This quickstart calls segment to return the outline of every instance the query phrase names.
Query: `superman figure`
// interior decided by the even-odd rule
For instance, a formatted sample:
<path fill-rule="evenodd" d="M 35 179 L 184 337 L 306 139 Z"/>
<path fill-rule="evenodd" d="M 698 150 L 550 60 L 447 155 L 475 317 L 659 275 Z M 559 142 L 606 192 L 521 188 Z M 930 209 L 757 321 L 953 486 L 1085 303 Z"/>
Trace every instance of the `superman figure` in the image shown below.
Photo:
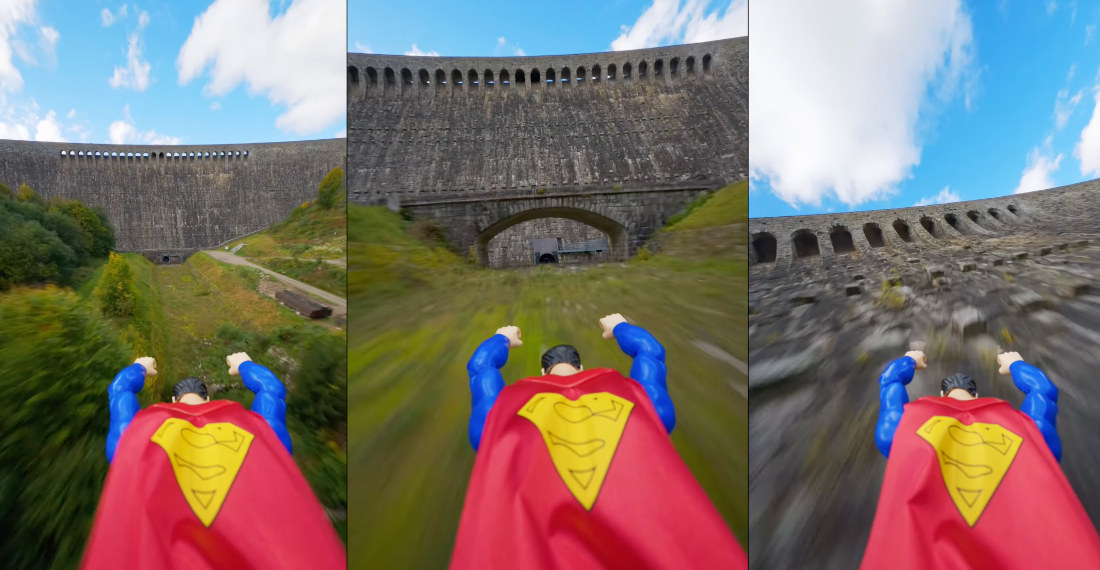
<path fill-rule="evenodd" d="M 1061 444 L 1056 428 L 1058 390 L 1045 375 L 1014 352 L 999 354 L 1000 374 L 1012 376 L 1015 386 L 1026 395 L 1020 411 L 997 398 L 978 398 L 974 380 L 961 373 L 942 380 L 940 397 L 923 397 L 909 403 L 905 386 L 913 379 L 914 372 L 928 366 L 922 351 L 911 351 L 888 365 L 880 378 L 880 411 L 875 437 L 878 450 L 889 459 L 862 569 L 979 569 L 1100 568 L 1100 538 L 1060 468 Z"/>
<path fill-rule="evenodd" d="M 477 453 L 451 563 L 451 569 L 702 569 L 739 569 L 748 564 L 743 550 L 677 453 L 668 436 L 677 421 L 667 389 L 663 347 L 649 333 L 616 314 L 599 319 L 605 338 L 615 337 L 621 349 L 634 360 L 629 379 L 606 367 L 585 370 L 575 347 L 560 344 L 542 355 L 542 374 L 506 386 L 499 369 L 506 363 L 509 349 L 522 345 L 519 327 L 505 326 L 478 347 L 468 365 L 472 395 L 472 413 L 469 425 L 469 440 Z"/>
<path fill-rule="evenodd" d="M 156 361 L 144 356 L 115 376 L 109 388 L 110 423 L 106 451 L 111 464 L 82 564 L 84 570 L 133 568 L 150 569 L 345 569 L 346 556 L 342 543 L 291 456 L 291 440 L 286 425 L 285 387 L 270 370 L 251 361 L 245 352 L 228 355 L 229 375 L 240 375 L 245 386 L 256 394 L 251 412 L 233 400 L 210 401 L 205 384 L 199 378 L 187 378 L 174 385 L 172 403 L 157 403 L 141 411 L 137 398 L 147 375 L 156 375 Z"/>

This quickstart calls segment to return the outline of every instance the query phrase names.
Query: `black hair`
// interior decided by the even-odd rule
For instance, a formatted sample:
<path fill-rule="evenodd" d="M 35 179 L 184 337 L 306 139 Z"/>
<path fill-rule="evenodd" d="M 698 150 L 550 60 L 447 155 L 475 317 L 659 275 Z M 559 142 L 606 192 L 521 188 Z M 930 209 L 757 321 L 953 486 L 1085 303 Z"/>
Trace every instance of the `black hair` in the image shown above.
<path fill-rule="evenodd" d="M 553 366 L 559 363 L 567 363 L 576 368 L 580 368 L 581 364 L 581 360 L 578 352 L 576 348 L 570 345 L 558 345 L 548 350 L 542 355 L 541 360 L 542 368 L 547 374 Z"/>
<path fill-rule="evenodd" d="M 957 373 L 941 380 L 941 391 L 945 397 L 952 389 L 964 389 L 973 396 L 977 397 L 977 389 L 975 381 L 968 375 L 961 373 Z"/>
<path fill-rule="evenodd" d="M 201 379 L 194 377 L 188 377 L 175 384 L 173 388 L 173 398 L 177 401 L 185 394 L 193 393 L 198 395 L 203 398 L 207 398 L 207 388 L 205 384 Z"/>

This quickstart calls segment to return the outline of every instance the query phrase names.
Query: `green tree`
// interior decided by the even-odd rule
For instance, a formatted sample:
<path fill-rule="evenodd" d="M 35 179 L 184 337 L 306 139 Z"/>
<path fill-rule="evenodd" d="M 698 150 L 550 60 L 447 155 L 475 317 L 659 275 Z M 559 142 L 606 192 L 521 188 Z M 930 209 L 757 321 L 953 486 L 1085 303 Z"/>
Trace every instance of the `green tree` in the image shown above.
<path fill-rule="evenodd" d="M 115 245 L 115 238 L 113 230 L 107 220 L 105 212 L 100 208 L 93 209 L 78 201 L 68 200 L 60 200 L 52 205 L 51 210 L 62 214 L 75 221 L 87 237 L 88 244 L 87 248 L 89 255 L 96 257 L 103 257 L 108 255 Z"/>
<path fill-rule="evenodd" d="M 98 284 L 95 289 L 95 295 L 99 300 L 103 314 L 115 316 L 127 316 L 132 314 L 136 297 L 136 279 L 127 260 L 112 251 L 109 255 L 109 260 L 103 271 Z"/>
<path fill-rule="evenodd" d="M 344 175 L 343 171 L 339 166 L 331 170 L 324 178 L 320 184 L 318 192 L 318 205 L 324 209 L 332 209 L 342 202 L 346 204 L 346 192 L 344 182 Z"/>
<path fill-rule="evenodd" d="M 61 241 L 57 235 L 44 228 L 38 221 L 22 219 L 14 213 L 0 209 L 0 253 L 0 290 L 5 290 L 19 284 L 38 283 L 52 281 L 67 282 L 75 264 L 76 257 L 72 249 Z"/>
<path fill-rule="evenodd" d="M 90 529 L 108 466 L 103 446 L 108 426 L 106 388 L 114 375 L 129 362 L 130 355 L 118 338 L 72 292 L 51 287 L 41 290 L 19 288 L 0 295 L 0 514 L 0 547 L 4 569 L 76 569 Z"/>
<path fill-rule="evenodd" d="M 20 202 L 31 202 L 43 205 L 45 205 L 45 201 L 31 188 L 25 184 L 21 184 L 16 197 Z"/>

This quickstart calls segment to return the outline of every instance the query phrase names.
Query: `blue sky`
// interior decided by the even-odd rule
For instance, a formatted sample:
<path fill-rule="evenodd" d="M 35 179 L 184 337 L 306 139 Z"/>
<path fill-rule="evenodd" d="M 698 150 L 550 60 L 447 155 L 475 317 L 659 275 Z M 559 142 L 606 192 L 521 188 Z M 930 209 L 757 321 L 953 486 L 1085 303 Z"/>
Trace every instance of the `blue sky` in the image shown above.
<path fill-rule="evenodd" d="M 869 0 L 845 0 L 843 8 L 822 9 L 809 0 L 774 0 L 753 4 L 750 47 L 750 163 L 753 172 L 750 217 L 794 215 L 900 207 L 1001 196 L 1100 178 L 1100 2 L 1083 0 L 971 2 L 940 0 L 884 7 Z"/>
<path fill-rule="evenodd" d="M 509 0 L 451 2 L 439 0 L 405 3 L 376 0 L 348 0 L 348 51 L 363 53 L 458 56 L 480 56 L 545 55 L 596 52 L 647 47 L 741 36 L 747 33 L 747 0 L 663 0 L 591 2 L 572 0 L 549 2 L 516 2 Z"/>
<path fill-rule="evenodd" d="M 0 13 L 0 138 L 101 143 L 155 144 L 198 144 L 262 142 L 327 138 L 346 134 L 345 50 L 346 14 L 344 0 L 225 0 L 193 2 L 150 1 L 130 4 L 117 1 L 4 0 Z"/>

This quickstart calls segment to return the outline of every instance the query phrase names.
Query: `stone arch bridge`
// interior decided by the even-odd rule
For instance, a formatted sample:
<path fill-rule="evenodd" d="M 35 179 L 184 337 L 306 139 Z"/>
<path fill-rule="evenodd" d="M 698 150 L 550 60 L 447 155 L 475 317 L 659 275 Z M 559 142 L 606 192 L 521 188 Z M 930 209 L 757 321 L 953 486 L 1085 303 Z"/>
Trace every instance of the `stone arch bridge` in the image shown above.
<path fill-rule="evenodd" d="M 553 56 L 486 58 L 430 57 L 348 54 L 349 117 L 349 199 L 364 205 L 386 205 L 437 221 L 461 250 L 473 250 L 483 263 L 515 255 L 524 259 L 529 238 L 558 234 L 580 240 L 592 229 L 610 241 L 609 259 L 622 259 L 632 254 L 666 220 L 703 193 L 746 178 L 748 167 L 748 39 L 735 39 L 621 52 Z"/>

